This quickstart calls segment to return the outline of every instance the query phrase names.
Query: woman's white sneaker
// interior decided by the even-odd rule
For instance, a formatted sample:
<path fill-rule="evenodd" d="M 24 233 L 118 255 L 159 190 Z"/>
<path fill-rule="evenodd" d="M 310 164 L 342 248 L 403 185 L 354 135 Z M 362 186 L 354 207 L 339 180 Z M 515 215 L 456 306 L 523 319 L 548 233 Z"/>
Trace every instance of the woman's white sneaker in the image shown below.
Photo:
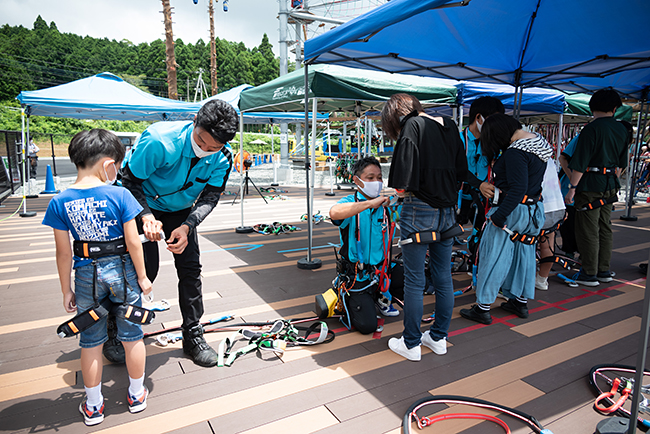
<path fill-rule="evenodd" d="M 436 341 L 432 337 L 429 330 L 428 330 L 422 334 L 421 342 L 425 346 L 432 350 L 435 354 L 439 355 L 443 355 L 447 353 L 447 344 L 446 337 Z"/>
<path fill-rule="evenodd" d="M 393 338 L 389 339 L 388 344 L 389 348 L 394 352 L 399 355 L 411 361 L 421 361 L 421 349 L 419 345 L 410 349 L 406 347 L 403 337 L 398 338 Z"/>

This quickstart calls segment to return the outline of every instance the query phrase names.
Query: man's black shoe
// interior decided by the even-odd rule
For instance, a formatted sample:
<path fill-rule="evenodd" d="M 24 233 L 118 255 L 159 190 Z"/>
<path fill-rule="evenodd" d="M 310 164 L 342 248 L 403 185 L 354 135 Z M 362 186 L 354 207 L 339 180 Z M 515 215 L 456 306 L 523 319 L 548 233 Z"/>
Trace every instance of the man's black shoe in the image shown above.
<path fill-rule="evenodd" d="M 524 319 L 529 317 L 529 313 L 527 303 L 523 303 L 515 299 L 509 299 L 505 302 L 501 303 L 501 308 Z"/>
<path fill-rule="evenodd" d="M 460 309 L 460 315 L 465 318 L 471 320 L 488 325 L 492 323 L 492 318 L 489 311 L 485 311 L 479 308 L 478 305 L 472 305 L 471 309 Z"/>
<path fill-rule="evenodd" d="M 589 275 L 585 274 L 581 269 L 573 278 L 576 282 L 577 283 L 581 285 L 592 287 L 598 286 L 600 282 L 599 281 L 596 275 Z"/>
<path fill-rule="evenodd" d="M 203 327 L 199 324 L 187 330 L 183 330 L 183 351 L 190 356 L 197 365 L 205 367 L 211 367 L 217 364 L 218 357 L 216 352 L 208 345 L 203 336 Z"/>
<path fill-rule="evenodd" d="M 117 328 L 115 315 L 108 315 L 107 322 L 107 329 L 108 341 L 104 343 L 102 351 L 105 358 L 111 362 L 117 364 L 125 364 L 125 351 L 123 345 L 117 338 Z"/>

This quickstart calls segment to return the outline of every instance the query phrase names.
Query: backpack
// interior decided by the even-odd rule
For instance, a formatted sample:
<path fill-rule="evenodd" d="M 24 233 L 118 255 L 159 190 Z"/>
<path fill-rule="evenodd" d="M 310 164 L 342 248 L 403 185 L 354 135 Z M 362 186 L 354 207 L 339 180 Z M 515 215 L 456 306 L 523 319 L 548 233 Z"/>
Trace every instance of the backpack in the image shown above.
<path fill-rule="evenodd" d="M 560 186 L 557 167 L 553 159 L 548 159 L 547 165 L 542 184 L 542 193 L 545 215 L 545 221 L 542 229 L 547 229 L 551 228 L 564 219 L 566 209 Z"/>

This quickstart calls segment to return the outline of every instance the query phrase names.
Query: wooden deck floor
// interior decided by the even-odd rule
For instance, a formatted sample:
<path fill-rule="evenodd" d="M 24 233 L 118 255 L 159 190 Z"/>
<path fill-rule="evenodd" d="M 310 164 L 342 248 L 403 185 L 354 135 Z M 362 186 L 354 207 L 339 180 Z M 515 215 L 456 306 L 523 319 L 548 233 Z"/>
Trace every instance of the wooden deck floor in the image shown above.
<path fill-rule="evenodd" d="M 128 378 L 124 367 L 105 362 L 103 392 L 106 400 L 105 421 L 96 427 L 86 428 L 77 410 L 83 391 L 77 339 L 58 339 L 55 327 L 69 317 L 62 308 L 51 230 L 40 224 L 50 196 L 28 200 L 27 210 L 39 212 L 36 218 L 7 217 L 18 207 L 20 199 L 7 199 L 0 211 L 0 233 L 0 431 L 23 433 L 147 432 L 208 433 L 399 433 L 403 415 L 410 404 L 422 397 L 444 393 L 483 398 L 530 413 L 555 433 L 591 434 L 602 417 L 592 409 L 593 395 L 585 380 L 590 367 L 599 363 L 634 364 L 639 340 L 640 316 L 645 282 L 636 265 L 647 260 L 650 243 L 650 206 L 635 206 L 636 223 L 617 220 L 622 211 L 615 212 L 613 269 L 618 273 L 614 282 L 594 288 L 570 288 L 551 276 L 549 291 L 537 291 L 536 299 L 530 301 L 531 317 L 524 321 L 495 306 L 492 312 L 495 320 L 491 326 L 478 325 L 458 316 L 458 310 L 475 302 L 473 291 L 457 298 L 450 330 L 448 354 L 439 357 L 423 347 L 423 358 L 415 364 L 388 351 L 387 340 L 402 333 L 401 317 L 386 319 L 383 332 L 374 337 L 346 331 L 336 319 L 328 322 L 338 333 L 333 343 L 288 350 L 281 359 L 272 354 L 242 356 L 229 368 L 199 368 L 183 355 L 180 342 L 164 348 L 147 339 L 146 384 L 151 392 L 147 410 L 138 415 L 129 414 L 125 401 Z M 297 269 L 295 261 L 306 254 L 307 230 L 276 236 L 235 234 L 233 228 L 240 225 L 240 207 L 226 196 L 201 227 L 205 320 L 232 313 L 238 323 L 313 316 L 314 296 L 328 289 L 334 276 L 334 257 L 330 243 L 338 243 L 337 229 L 326 222 L 314 226 L 313 255 L 323 260 L 323 267 L 313 271 Z M 245 223 L 296 223 L 305 209 L 304 189 L 289 186 L 286 201 L 272 200 L 268 206 L 252 194 L 245 202 Z M 168 299 L 172 309 L 157 313 L 156 322 L 144 329 L 150 331 L 179 324 L 175 271 L 170 252 L 161 253 L 161 271 L 154 285 L 156 299 Z M 447 421 L 426 429 L 431 433 L 503 433 L 497 425 Z M 326 215 L 330 205 L 347 192 L 328 199 L 317 190 L 315 209 Z M 531 432 L 516 421 L 505 418 L 516 433 Z M 205 335 L 214 347 L 225 336 L 223 332 Z M 436 298 L 425 295 L 425 312 L 431 312 Z M 467 275 L 454 276 L 457 288 L 467 285 Z"/>

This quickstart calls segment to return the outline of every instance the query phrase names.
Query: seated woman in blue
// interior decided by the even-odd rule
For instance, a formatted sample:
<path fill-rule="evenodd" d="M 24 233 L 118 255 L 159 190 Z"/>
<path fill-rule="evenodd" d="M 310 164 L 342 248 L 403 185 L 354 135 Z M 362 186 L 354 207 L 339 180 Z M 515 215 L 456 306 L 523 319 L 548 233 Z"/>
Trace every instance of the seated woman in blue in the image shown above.
<path fill-rule="evenodd" d="M 538 236 L 545 220 L 543 205 L 541 201 L 542 183 L 547 161 L 552 155 L 552 149 L 541 135 L 524 131 L 517 119 L 501 114 L 494 114 L 485 120 L 481 137 L 482 149 L 492 168 L 492 181 L 498 191 L 498 201 L 493 201 L 493 207 L 487 214 L 487 220 L 478 251 L 477 303 L 469 309 L 461 309 L 460 314 L 465 318 L 485 324 L 491 324 L 490 304 L 494 303 L 500 288 L 508 300 L 500 305 L 505 310 L 522 318 L 528 318 L 527 299 L 534 298 L 536 270 L 535 253 L 536 244 L 527 244 L 510 239 L 513 232 L 525 235 Z"/>

